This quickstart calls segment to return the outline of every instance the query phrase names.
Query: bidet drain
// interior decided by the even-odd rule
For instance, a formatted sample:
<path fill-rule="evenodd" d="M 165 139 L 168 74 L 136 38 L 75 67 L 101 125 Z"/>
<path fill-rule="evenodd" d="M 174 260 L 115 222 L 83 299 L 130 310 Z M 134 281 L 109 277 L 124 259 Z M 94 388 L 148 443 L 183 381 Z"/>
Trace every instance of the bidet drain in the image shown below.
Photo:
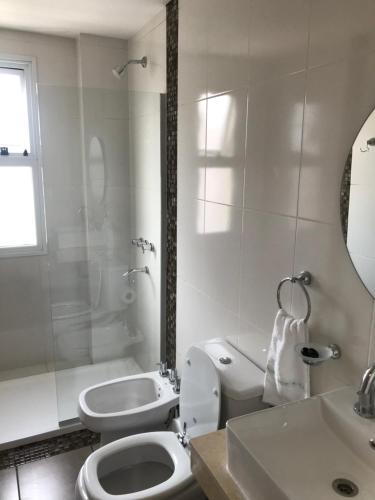
<path fill-rule="evenodd" d="M 356 484 L 351 481 L 347 479 L 341 478 L 337 478 L 339 479 L 335 479 L 332 483 L 333 490 L 339 495 L 343 496 L 344 497 L 354 497 L 359 494 L 359 489 L 356 485 Z"/>

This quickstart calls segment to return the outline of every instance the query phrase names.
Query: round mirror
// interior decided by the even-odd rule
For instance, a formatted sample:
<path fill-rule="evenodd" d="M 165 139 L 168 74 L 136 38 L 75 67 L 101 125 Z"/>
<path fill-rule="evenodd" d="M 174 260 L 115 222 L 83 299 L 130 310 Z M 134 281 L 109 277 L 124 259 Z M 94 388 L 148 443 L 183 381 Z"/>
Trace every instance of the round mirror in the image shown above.
<path fill-rule="evenodd" d="M 368 118 L 359 133 L 350 152 L 345 166 L 342 184 L 340 206 L 341 204 L 341 217 L 344 237 L 352 262 L 360 277 L 370 293 L 375 297 L 375 233 L 374 229 L 375 213 L 375 110 Z"/>
<path fill-rule="evenodd" d="M 90 142 L 89 149 L 89 156 L 88 160 L 89 172 L 90 186 L 93 197 L 96 202 L 101 203 L 104 201 L 106 179 L 105 170 L 104 155 L 102 145 L 98 137 L 93 137 Z"/>

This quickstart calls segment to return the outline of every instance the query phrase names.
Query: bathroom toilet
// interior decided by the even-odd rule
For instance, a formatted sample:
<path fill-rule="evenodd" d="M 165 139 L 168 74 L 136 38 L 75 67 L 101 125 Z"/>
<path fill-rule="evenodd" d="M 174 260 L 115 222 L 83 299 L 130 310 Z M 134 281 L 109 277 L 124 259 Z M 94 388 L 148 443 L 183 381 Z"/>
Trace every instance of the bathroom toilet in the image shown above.
<path fill-rule="evenodd" d="M 90 455 L 80 471 L 76 486 L 76 500 L 135 500 L 152 499 L 197 500 L 205 498 L 191 472 L 189 446 L 190 439 L 217 430 L 221 422 L 232 416 L 264 408 L 261 398 L 263 390 L 263 372 L 231 346 L 221 339 L 193 346 L 187 351 L 182 372 L 180 400 L 180 417 L 174 420 L 170 431 L 144 433 L 126 437 L 104 446 Z M 236 386 L 240 386 L 240 392 L 236 392 Z"/>
<path fill-rule="evenodd" d="M 101 444 L 103 445 L 120 438 L 132 434 L 153 430 L 164 430 L 170 410 L 178 404 L 179 395 L 174 392 L 173 387 L 167 377 L 163 377 L 156 371 L 116 379 L 90 387 L 81 392 L 79 396 L 78 413 L 81 421 L 88 429 L 101 434 Z"/>

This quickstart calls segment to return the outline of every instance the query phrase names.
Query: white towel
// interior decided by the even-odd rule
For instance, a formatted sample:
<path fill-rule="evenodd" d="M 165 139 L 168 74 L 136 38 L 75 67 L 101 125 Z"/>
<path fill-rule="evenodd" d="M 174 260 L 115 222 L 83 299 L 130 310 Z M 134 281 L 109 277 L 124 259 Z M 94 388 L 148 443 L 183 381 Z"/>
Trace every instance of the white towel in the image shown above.
<path fill-rule="evenodd" d="M 305 364 L 295 350 L 295 346 L 300 343 L 304 343 L 308 342 L 308 328 L 303 319 L 296 320 L 280 308 L 276 316 L 267 361 L 267 365 L 265 377 L 263 401 L 272 405 L 276 405 L 308 398 L 310 395 L 310 379 L 309 366 Z"/>

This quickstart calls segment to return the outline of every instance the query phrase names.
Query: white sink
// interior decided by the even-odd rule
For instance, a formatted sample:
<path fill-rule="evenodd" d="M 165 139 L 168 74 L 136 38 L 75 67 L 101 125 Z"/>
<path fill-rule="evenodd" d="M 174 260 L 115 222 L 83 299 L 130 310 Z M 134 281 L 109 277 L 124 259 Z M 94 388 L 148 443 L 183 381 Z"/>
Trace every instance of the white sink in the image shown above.
<path fill-rule="evenodd" d="M 273 408 L 230 420 L 227 424 L 228 458 L 228 469 L 246 497 L 252 500 L 338 500 L 351 496 L 341 495 L 334 490 L 332 485 L 334 480 L 343 479 L 351 481 L 357 486 L 359 491 L 353 498 L 360 500 L 375 500 L 375 450 L 369 445 L 369 440 L 375 437 L 375 420 L 367 420 L 354 414 L 353 405 L 356 399 L 356 391 L 352 388 L 344 388 L 299 402 Z M 345 484 L 339 483 L 341 488 L 346 488 Z"/>

